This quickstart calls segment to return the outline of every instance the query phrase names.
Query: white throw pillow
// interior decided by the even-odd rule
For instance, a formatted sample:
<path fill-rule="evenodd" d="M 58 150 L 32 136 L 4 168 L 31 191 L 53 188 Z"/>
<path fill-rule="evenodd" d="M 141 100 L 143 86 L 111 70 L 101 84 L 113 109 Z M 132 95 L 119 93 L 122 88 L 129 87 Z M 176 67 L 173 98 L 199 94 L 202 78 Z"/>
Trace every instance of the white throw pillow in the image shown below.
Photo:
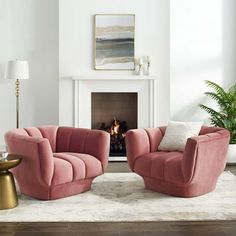
<path fill-rule="evenodd" d="M 184 151 L 185 146 L 188 138 L 195 136 L 198 136 L 199 133 L 203 124 L 203 122 L 180 122 L 170 121 L 167 126 L 164 136 L 158 148 L 158 150 L 163 151 Z"/>

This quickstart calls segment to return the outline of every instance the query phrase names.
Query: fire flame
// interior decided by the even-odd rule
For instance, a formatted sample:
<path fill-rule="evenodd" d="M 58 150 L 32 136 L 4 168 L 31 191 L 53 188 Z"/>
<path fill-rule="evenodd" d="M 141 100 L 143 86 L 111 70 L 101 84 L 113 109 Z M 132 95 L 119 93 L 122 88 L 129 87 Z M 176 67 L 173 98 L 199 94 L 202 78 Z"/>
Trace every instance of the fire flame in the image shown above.
<path fill-rule="evenodd" d="M 128 129 L 127 128 L 126 121 L 122 121 L 118 120 L 114 117 L 112 123 L 108 126 L 103 122 L 100 127 L 100 129 L 108 132 L 109 134 L 110 132 L 110 154 L 112 155 L 116 155 L 120 156 L 121 155 L 125 155 L 125 133 L 126 133 Z"/>
<path fill-rule="evenodd" d="M 116 120 L 116 119 L 115 117 L 111 127 L 111 135 L 119 134 L 120 132 L 120 122 Z"/>

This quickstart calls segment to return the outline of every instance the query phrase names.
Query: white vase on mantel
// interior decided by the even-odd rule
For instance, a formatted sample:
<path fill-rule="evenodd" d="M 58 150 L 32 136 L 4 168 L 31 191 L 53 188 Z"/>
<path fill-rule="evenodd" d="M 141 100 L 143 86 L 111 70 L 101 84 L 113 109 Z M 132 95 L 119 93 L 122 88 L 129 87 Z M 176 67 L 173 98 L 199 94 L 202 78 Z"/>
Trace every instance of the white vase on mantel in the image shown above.
<path fill-rule="evenodd" d="M 227 157 L 227 164 L 236 164 L 236 144 L 229 144 L 228 148 Z"/>

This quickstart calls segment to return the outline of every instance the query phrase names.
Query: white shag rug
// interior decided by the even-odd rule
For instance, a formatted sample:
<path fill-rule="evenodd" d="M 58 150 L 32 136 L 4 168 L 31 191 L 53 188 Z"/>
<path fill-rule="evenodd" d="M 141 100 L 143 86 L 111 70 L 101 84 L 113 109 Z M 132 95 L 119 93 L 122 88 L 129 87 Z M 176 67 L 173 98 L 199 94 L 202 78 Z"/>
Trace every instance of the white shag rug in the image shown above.
<path fill-rule="evenodd" d="M 91 191 L 62 199 L 50 201 L 42 201 L 31 198 L 24 195 L 19 195 L 19 206 L 13 209 L 5 210 L 0 210 L 0 222 L 105 222 L 160 221 L 179 221 L 212 220 L 236 220 L 236 176 L 229 172 L 224 172 L 219 179 L 215 191 L 199 197 L 191 198 L 180 198 L 154 192 L 144 189 L 143 179 L 134 173 L 107 173 L 95 179 Z"/>

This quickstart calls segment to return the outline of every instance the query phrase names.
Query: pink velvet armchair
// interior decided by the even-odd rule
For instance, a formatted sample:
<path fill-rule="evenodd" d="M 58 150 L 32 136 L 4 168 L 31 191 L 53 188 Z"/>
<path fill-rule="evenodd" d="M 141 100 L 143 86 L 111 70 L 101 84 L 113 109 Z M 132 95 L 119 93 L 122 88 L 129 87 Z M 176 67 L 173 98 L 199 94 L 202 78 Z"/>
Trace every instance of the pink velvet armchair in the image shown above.
<path fill-rule="evenodd" d="M 108 164 L 109 147 L 110 139 L 109 134 L 103 131 L 78 128 L 51 126 L 37 127 L 11 130 L 5 134 L 5 141 L 8 148 L 8 152 L 12 154 L 17 154 L 22 156 L 22 161 L 20 165 L 13 169 L 14 174 L 19 185 L 20 191 L 25 194 L 40 199 L 48 200 L 62 198 L 90 190 L 93 179 L 97 176 L 103 174 Z"/>
<path fill-rule="evenodd" d="M 158 147 L 164 135 L 166 127 L 130 130 L 126 133 L 126 145 L 128 162 L 132 171 L 143 177 L 145 186 L 148 189 L 167 194 L 184 197 L 192 197 L 201 195 L 213 191 L 219 176 L 224 170 L 226 163 L 226 157 L 230 134 L 227 130 L 221 128 L 202 126 L 199 136 L 193 137 L 188 139 L 185 148 L 184 152 L 174 151 L 169 152 L 165 151 L 158 151 Z"/>

